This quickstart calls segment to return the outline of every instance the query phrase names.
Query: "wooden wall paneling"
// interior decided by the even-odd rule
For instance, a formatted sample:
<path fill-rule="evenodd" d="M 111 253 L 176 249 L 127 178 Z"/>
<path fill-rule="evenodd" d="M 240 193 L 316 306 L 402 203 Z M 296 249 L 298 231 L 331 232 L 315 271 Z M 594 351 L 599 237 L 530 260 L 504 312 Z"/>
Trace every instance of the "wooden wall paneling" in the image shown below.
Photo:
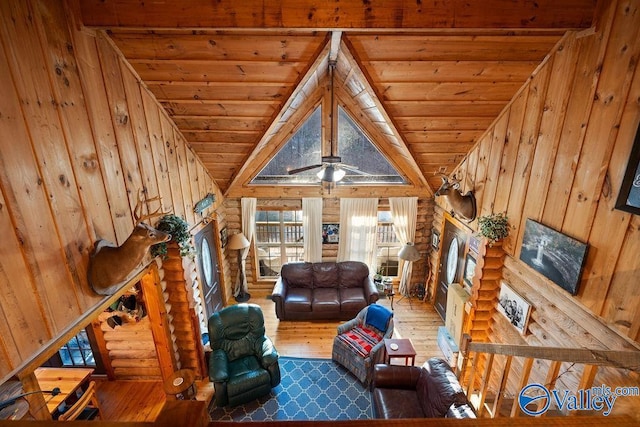
<path fill-rule="evenodd" d="M 202 212 L 202 215 L 194 213 L 193 211 L 195 204 L 207 194 L 206 192 L 202 192 L 200 188 L 201 186 L 199 182 L 197 169 L 198 165 L 196 158 L 191 148 L 187 144 L 183 137 L 180 138 L 184 146 L 185 151 L 184 156 L 185 162 L 184 166 L 186 170 L 186 182 L 190 189 L 191 195 L 189 210 L 191 212 L 193 225 L 198 224 L 204 216 L 207 216 L 207 212 Z M 218 195 L 216 195 L 216 201 L 218 201 Z"/>
<path fill-rule="evenodd" d="M 520 144 L 520 139 L 528 95 L 527 85 L 519 93 L 509 107 L 509 118 L 506 131 L 503 151 L 496 189 L 493 211 L 495 213 L 506 213 L 511 196 L 511 188 L 514 178 L 516 163 L 512 160 L 516 159 Z"/>
<path fill-rule="evenodd" d="M 551 173 L 554 162 L 554 158 L 560 142 L 560 133 L 565 117 L 569 91 L 571 85 L 565 83 L 571 80 L 575 71 L 578 53 L 575 47 L 575 33 L 569 32 L 555 52 L 552 67 L 545 105 L 542 115 L 531 171 L 531 176 L 528 184 L 522 219 L 521 230 L 527 218 L 539 220 L 544 212 L 545 196 L 550 183 Z"/>
<path fill-rule="evenodd" d="M 590 151 L 581 151 L 585 134 L 586 126 L 591 108 L 600 65 L 602 61 L 603 51 L 600 47 L 601 37 L 591 35 L 587 37 L 578 37 L 575 48 L 580 53 L 575 74 L 572 81 L 567 81 L 566 84 L 571 87 L 566 116 L 561 132 L 561 142 L 558 147 L 551 173 L 551 180 L 546 196 L 545 208 L 541 219 L 544 224 L 556 230 L 562 230 L 563 223 L 578 161 L 581 156 L 591 156 Z"/>
<path fill-rule="evenodd" d="M 174 128 L 174 135 L 176 142 L 176 155 L 178 162 L 179 181 L 182 191 L 184 210 L 184 219 L 193 227 L 196 223 L 195 213 L 193 212 L 194 202 L 199 200 L 196 194 L 192 194 L 192 186 L 197 183 L 192 184 L 190 180 L 187 162 L 186 143 L 178 130 Z"/>
<path fill-rule="evenodd" d="M 621 1 L 614 11 L 615 15 L 610 37 L 603 36 L 608 42 L 602 68 L 598 81 L 592 109 L 588 122 L 583 150 L 588 156 L 582 156 L 578 164 L 566 216 L 563 232 L 584 241 L 588 236 L 600 197 L 599 197 L 612 150 L 615 142 L 622 113 L 635 71 L 634 65 L 640 53 L 640 14 L 637 3 L 629 4 Z"/>
<path fill-rule="evenodd" d="M 476 191 L 476 174 L 477 166 L 478 162 L 479 150 L 475 149 L 470 151 L 466 159 L 466 178 L 462 186 L 464 194 L 469 191 Z"/>
<path fill-rule="evenodd" d="M 86 229 L 81 231 L 76 228 L 83 223 L 83 219 L 78 219 L 78 197 L 73 176 L 69 176 L 68 159 L 64 145 L 64 138 L 59 131 L 57 114 L 50 101 L 51 91 L 42 59 L 37 57 L 38 50 L 24 45 L 27 41 L 39 45 L 27 5 L 2 2 L 0 6 L 0 19 L 4 21 L 0 34 L 5 45 L 12 46 L 8 51 L 9 56 L 0 58 L 0 75 L 11 97 L 2 97 L 2 109 L 10 120 L 3 120 L 4 125 L 10 125 L 5 136 L 13 135 L 17 138 L 12 140 L 3 139 L 2 158 L 4 165 L 5 197 L 12 193 L 16 200 L 6 200 L 12 209 L 16 237 L 21 241 L 21 246 L 31 249 L 24 252 L 38 293 L 48 333 L 52 334 L 61 330 L 81 313 L 78 300 L 79 284 L 73 280 L 68 267 L 79 254 L 75 251 L 82 238 L 87 239 Z M 70 245 L 60 251 L 51 251 L 52 242 Z M 33 147 L 33 139 L 50 142 L 40 149 Z M 43 174 L 41 168 L 45 165 L 59 175 Z M 12 280 L 28 279 L 25 274 L 17 274 Z M 66 218 L 57 217 L 58 222 L 53 218 L 54 214 L 70 216 Z M 51 154 L 51 162 L 46 164 L 45 157 Z M 61 153 L 51 153 L 56 146 Z M 71 224 L 69 217 L 73 217 L 77 223 Z M 42 99 L 49 94 L 49 100 Z M 60 180 L 52 183 L 60 175 Z M 53 200 L 49 202 L 49 193 Z"/>
<path fill-rule="evenodd" d="M 622 245 L 627 237 L 629 222 L 631 217 L 629 213 L 615 209 L 616 201 L 640 119 L 640 105 L 637 100 L 640 99 L 640 70 L 636 64 L 636 77 L 630 90 L 614 148 L 609 162 L 607 174 L 589 236 L 588 240 L 591 247 L 587 254 L 587 259 L 578 294 L 581 302 L 595 313 L 601 314 L 612 277 L 617 268 L 617 262 Z M 640 341 L 640 336 L 634 335 L 632 326 L 630 338 Z"/>
<path fill-rule="evenodd" d="M 531 170 L 538 134 L 546 97 L 553 56 L 549 56 L 544 67 L 540 67 L 537 72 L 527 84 L 527 106 L 518 145 L 514 175 L 514 179 L 512 183 L 507 210 L 507 217 L 509 218 L 510 234 L 503 242 L 503 247 L 509 255 L 516 256 L 517 249 L 520 245 L 521 229 L 523 209 L 529 180 L 531 175 Z"/>
<path fill-rule="evenodd" d="M 147 125 L 150 132 L 150 141 L 157 182 L 158 194 L 161 197 L 162 211 L 169 211 L 173 206 L 173 202 L 167 161 L 167 157 L 165 151 L 165 142 L 163 132 L 163 128 L 161 125 L 161 114 L 156 102 L 151 94 L 144 88 L 141 92 Z"/>
<path fill-rule="evenodd" d="M 46 310 L 31 275 L 24 275 L 23 271 L 30 271 L 20 240 L 20 236 L 10 218 L 9 208 L 3 195 L 0 191 L 0 232 L 3 237 L 2 254 L 0 258 L 0 287 L 2 294 L 0 301 L 0 349 L 2 354 L 1 361 L 6 358 L 6 363 L 0 364 L 0 378 L 10 369 L 14 368 L 43 342 L 47 341 L 51 335 L 50 327 L 45 316 L 52 311 Z M 2 118 L 6 117 L 7 110 L 0 99 L 0 109 L 3 113 L 0 119 L 0 130 L 4 131 Z M 7 170 L 3 162 L 3 157 L 0 153 L 0 164 L 3 170 Z M 0 64 L 0 81 L 2 81 L 2 68 Z M 0 184 L 5 180 L 5 176 L 0 176 Z M 2 135 L 11 135 L 3 132 Z"/>
<path fill-rule="evenodd" d="M 640 216 L 632 215 L 617 263 L 616 270 L 611 280 L 601 315 L 610 322 L 622 333 L 635 339 L 640 328 L 640 290 L 638 286 L 638 277 L 640 272 L 638 268 L 638 255 L 640 251 Z"/>
<path fill-rule="evenodd" d="M 478 215 L 486 215 L 494 213 L 494 206 L 500 172 L 503 160 L 502 158 L 504 149 L 506 144 L 506 137 L 507 127 L 509 120 L 509 111 L 507 108 L 503 113 L 494 123 L 491 141 L 491 146 L 482 202 L 480 206 Z"/>
<path fill-rule="evenodd" d="M 173 204 L 173 214 L 185 219 L 185 211 L 184 202 L 179 172 L 176 142 L 173 125 L 162 110 L 159 114 L 163 137 L 164 145 L 164 150 L 166 158 L 166 165 L 168 169 L 168 174 Z"/>
<path fill-rule="evenodd" d="M 38 13 L 34 13 L 41 38 L 45 43 L 45 56 L 54 94 L 59 106 L 58 110 L 63 131 L 67 137 L 66 142 L 83 208 L 86 223 L 91 225 L 88 230 L 90 240 L 95 241 L 97 236 L 114 241 L 114 227 L 111 217 L 103 214 L 110 209 L 104 185 L 104 179 L 98 159 L 91 126 L 76 57 L 69 46 L 74 46 L 72 35 L 73 27 L 65 28 L 58 24 L 68 19 L 71 23 L 71 19 L 61 7 L 52 7 L 51 2 L 37 1 L 33 4 Z M 85 307 L 91 305 L 85 302 Z"/>
<path fill-rule="evenodd" d="M 97 40 L 98 50 L 103 72 L 103 77 L 113 125 L 124 180 L 128 195 L 131 212 L 134 212 L 143 184 L 131 123 L 131 119 L 127 102 L 123 81 L 131 76 L 121 73 L 119 54 L 114 50 L 112 43 L 101 33 Z"/>
<path fill-rule="evenodd" d="M 78 57 L 83 59 L 78 64 L 89 116 L 91 122 L 97 154 L 104 181 L 104 186 L 108 200 L 109 211 L 113 225 L 113 234 L 96 236 L 121 245 L 130 234 L 133 226 L 130 204 L 128 199 L 121 165 L 109 106 L 106 93 L 96 41 L 96 37 L 83 31 L 73 31 L 74 46 Z M 96 215 L 104 215 L 104 213 L 96 213 Z M 100 231 L 107 233 L 109 229 Z"/>
<path fill-rule="evenodd" d="M 122 81 L 127 102 L 130 121 L 138 159 L 142 184 L 141 189 L 146 197 L 151 198 L 159 196 L 157 180 L 150 138 L 150 134 L 147 122 L 141 91 L 141 85 L 134 77 L 130 77 L 130 71 L 123 61 L 119 61 L 120 65 L 121 73 L 123 77 Z M 148 104 L 152 110 L 150 114 L 155 114 L 156 104 Z M 154 208 L 160 204 L 155 204 L 151 207 L 147 206 L 147 208 Z"/>
<path fill-rule="evenodd" d="M 475 181 L 476 189 L 475 194 L 478 214 L 483 213 L 483 202 L 490 157 L 493 134 L 493 130 L 491 127 L 481 138 L 474 149 L 474 150 L 478 150 L 478 161 L 476 169 Z"/>

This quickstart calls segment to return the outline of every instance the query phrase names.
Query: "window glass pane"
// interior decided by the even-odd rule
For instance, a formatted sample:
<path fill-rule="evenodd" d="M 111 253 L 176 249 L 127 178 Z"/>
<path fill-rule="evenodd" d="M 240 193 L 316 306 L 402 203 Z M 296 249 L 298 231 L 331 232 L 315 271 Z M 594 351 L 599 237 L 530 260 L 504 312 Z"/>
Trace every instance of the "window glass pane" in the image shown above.
<path fill-rule="evenodd" d="M 260 277 L 276 277 L 280 272 L 281 266 L 285 263 L 303 260 L 303 241 L 302 210 L 294 211 L 259 211 L 256 215 L 256 246 L 260 273 Z"/>
<path fill-rule="evenodd" d="M 350 170 L 346 170 L 346 175 L 338 184 L 378 183 L 389 184 L 403 184 L 407 182 L 404 179 L 380 152 L 342 108 L 339 108 L 338 123 L 338 154 L 342 159 L 343 163 L 358 167 L 356 171 Z"/>
<path fill-rule="evenodd" d="M 318 182 L 317 173 L 319 169 L 309 170 L 292 175 L 288 175 L 289 170 L 317 164 L 321 164 L 321 110 L 318 106 L 307 120 L 262 170 L 254 178 L 250 183 L 257 184 L 305 184 Z"/>
<path fill-rule="evenodd" d="M 398 275 L 398 255 L 400 244 L 393 228 L 392 217 L 390 211 L 378 211 L 377 243 L 378 247 L 377 257 L 378 274 L 393 277 Z"/>
<path fill-rule="evenodd" d="M 76 336 L 72 338 L 63 346 L 59 349 L 59 353 L 63 366 L 95 366 L 95 361 L 87 334 L 85 330 L 81 330 Z"/>

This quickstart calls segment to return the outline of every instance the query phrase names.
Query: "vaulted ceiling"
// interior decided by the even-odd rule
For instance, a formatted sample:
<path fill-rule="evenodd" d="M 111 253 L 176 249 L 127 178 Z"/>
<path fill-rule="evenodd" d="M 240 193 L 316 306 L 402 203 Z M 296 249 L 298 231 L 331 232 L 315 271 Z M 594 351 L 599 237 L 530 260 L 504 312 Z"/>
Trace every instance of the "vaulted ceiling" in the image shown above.
<path fill-rule="evenodd" d="M 257 189 L 247 182 L 264 165 L 318 103 L 328 101 L 328 56 L 337 56 L 338 101 L 411 184 L 387 191 L 387 195 L 431 194 L 440 182 L 437 173 L 450 174 L 567 30 L 591 28 L 598 0 L 527 0 L 443 1 L 434 0 L 340 1 L 276 0 L 272 1 L 186 0 L 175 2 L 112 0 L 82 0 L 77 7 L 81 22 L 88 27 L 104 29 L 173 120 L 226 195 L 296 196 L 319 193 L 320 185 L 311 188 Z M 329 118 L 323 117 L 323 132 L 328 135 Z"/>

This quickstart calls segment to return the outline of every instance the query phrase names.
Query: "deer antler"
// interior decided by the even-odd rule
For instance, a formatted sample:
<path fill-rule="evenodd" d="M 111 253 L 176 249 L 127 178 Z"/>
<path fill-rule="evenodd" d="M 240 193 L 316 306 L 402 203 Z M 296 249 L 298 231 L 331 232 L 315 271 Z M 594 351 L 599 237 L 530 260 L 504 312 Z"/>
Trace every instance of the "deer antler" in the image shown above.
<path fill-rule="evenodd" d="M 153 212 L 142 215 L 142 205 L 143 201 L 147 206 L 149 202 L 157 201 L 161 201 L 161 197 L 157 196 L 150 199 L 142 198 L 142 192 L 141 189 L 138 193 L 138 200 L 133 213 L 134 214 L 135 226 L 147 220 L 158 216 L 162 216 L 170 213 L 170 211 L 166 212 L 161 212 L 162 204 L 160 204 L 159 208 Z"/>

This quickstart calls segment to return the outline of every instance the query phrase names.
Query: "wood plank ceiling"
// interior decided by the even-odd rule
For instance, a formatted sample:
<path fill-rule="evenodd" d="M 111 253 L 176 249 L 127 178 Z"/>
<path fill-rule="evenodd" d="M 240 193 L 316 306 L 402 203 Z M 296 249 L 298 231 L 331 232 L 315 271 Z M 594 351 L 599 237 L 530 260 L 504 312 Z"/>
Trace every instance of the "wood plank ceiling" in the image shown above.
<path fill-rule="evenodd" d="M 409 194 L 431 194 L 439 183 L 438 172 L 450 174 L 566 31 L 591 27 L 598 0 L 546 0 L 426 1 L 390 0 L 385 2 L 276 0 L 272 1 L 192 0 L 177 2 L 144 2 L 121 0 L 82 0 L 77 8 L 84 25 L 104 30 L 160 102 L 223 191 L 234 197 L 251 191 L 246 184 L 257 166 L 264 164 L 276 148 L 268 145 L 282 145 L 284 138 L 271 138 L 275 130 L 291 132 L 297 123 L 287 123 L 308 93 L 301 88 L 315 78 L 315 87 L 322 87 L 326 64 L 323 55 L 327 55 L 332 31 L 342 31 L 339 71 L 345 94 L 362 110 L 361 124 L 365 130 L 381 128 L 373 123 L 377 117 L 388 123 L 394 138 L 370 135 L 379 147 L 408 176 L 408 168 L 414 168 Z M 395 143 L 396 150 L 386 147 Z"/>

